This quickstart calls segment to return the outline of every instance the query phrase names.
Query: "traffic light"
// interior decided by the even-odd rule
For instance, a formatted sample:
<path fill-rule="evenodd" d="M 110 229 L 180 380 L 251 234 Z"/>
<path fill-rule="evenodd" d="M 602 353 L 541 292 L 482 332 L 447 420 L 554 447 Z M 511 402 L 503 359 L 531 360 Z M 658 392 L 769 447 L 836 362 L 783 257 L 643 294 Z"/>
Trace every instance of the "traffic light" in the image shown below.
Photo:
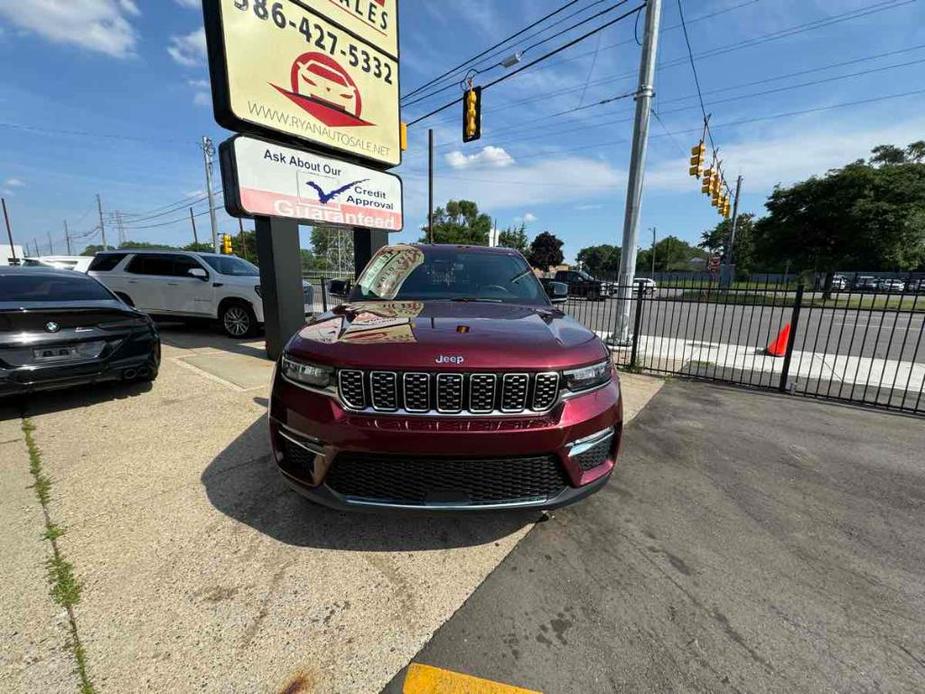
<path fill-rule="evenodd" d="M 408 148 L 408 125 L 404 122 L 400 122 L 400 148 L 404 153 Z"/>
<path fill-rule="evenodd" d="M 712 190 L 712 182 L 714 174 L 714 170 L 711 168 L 705 170 L 703 174 L 701 192 L 704 194 L 710 194 Z"/>
<path fill-rule="evenodd" d="M 702 140 L 698 145 L 694 146 L 691 150 L 690 167 L 689 171 L 690 175 L 699 178 L 703 171 L 703 163 L 706 152 L 704 143 Z"/>
<path fill-rule="evenodd" d="M 228 234 L 224 234 L 222 240 L 222 253 L 228 255 L 233 254 L 232 240 L 232 236 Z"/>
<path fill-rule="evenodd" d="M 463 101 L 463 142 L 467 143 L 480 139 L 481 135 L 481 112 L 482 106 L 481 99 L 482 87 L 473 87 L 465 91 Z"/>

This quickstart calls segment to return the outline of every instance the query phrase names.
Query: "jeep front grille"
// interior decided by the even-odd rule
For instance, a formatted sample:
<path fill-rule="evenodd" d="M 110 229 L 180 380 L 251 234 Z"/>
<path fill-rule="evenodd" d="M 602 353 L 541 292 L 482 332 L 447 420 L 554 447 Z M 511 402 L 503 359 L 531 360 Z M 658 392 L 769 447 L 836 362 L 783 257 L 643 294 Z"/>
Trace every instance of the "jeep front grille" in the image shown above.
<path fill-rule="evenodd" d="M 558 402 L 560 390 L 559 376 L 556 372 L 540 373 L 478 373 L 472 374 L 375 371 L 345 369 L 338 372 L 338 389 L 341 401 L 350 410 L 361 411 L 445 414 L 462 414 L 485 415 L 548 411 Z"/>

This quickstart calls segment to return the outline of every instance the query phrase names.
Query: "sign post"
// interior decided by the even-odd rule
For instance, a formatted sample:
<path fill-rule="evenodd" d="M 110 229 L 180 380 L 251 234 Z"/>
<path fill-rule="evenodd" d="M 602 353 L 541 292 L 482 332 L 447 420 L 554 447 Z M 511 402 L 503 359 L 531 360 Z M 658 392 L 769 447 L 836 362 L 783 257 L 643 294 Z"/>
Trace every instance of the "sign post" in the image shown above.
<path fill-rule="evenodd" d="M 216 123 L 240 134 L 221 144 L 220 155 L 226 211 L 233 216 L 255 218 L 268 355 L 277 359 L 291 335 L 304 323 L 298 224 L 334 226 L 353 231 L 358 269 L 403 225 L 401 179 L 382 170 L 401 164 L 398 0 L 202 0 Z"/>

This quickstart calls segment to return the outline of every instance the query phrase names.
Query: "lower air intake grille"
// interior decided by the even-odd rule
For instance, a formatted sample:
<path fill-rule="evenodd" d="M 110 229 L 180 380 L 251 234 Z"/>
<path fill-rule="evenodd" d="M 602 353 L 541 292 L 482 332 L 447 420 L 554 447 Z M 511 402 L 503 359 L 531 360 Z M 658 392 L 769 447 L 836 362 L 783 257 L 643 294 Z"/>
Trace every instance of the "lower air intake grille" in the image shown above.
<path fill-rule="evenodd" d="M 592 447 L 576 455 L 570 456 L 570 459 L 578 464 L 582 471 L 589 471 L 605 463 L 610 453 L 613 442 L 613 437 L 609 436 Z"/>
<path fill-rule="evenodd" d="M 450 459 L 344 453 L 336 458 L 326 478 L 326 483 L 332 490 L 351 499 L 416 506 L 448 504 L 484 505 L 547 500 L 557 496 L 569 485 L 555 455 L 497 459 Z"/>

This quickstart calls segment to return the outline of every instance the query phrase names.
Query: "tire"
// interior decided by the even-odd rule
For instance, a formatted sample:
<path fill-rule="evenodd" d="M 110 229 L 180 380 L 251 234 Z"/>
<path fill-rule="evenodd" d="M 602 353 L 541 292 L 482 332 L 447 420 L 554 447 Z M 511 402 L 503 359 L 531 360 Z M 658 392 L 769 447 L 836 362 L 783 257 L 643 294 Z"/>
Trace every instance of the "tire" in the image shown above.
<path fill-rule="evenodd" d="M 239 339 L 256 335 L 258 327 L 256 317 L 251 307 L 241 302 L 231 302 L 224 305 L 221 309 L 219 319 L 223 332 L 231 338 Z"/>

